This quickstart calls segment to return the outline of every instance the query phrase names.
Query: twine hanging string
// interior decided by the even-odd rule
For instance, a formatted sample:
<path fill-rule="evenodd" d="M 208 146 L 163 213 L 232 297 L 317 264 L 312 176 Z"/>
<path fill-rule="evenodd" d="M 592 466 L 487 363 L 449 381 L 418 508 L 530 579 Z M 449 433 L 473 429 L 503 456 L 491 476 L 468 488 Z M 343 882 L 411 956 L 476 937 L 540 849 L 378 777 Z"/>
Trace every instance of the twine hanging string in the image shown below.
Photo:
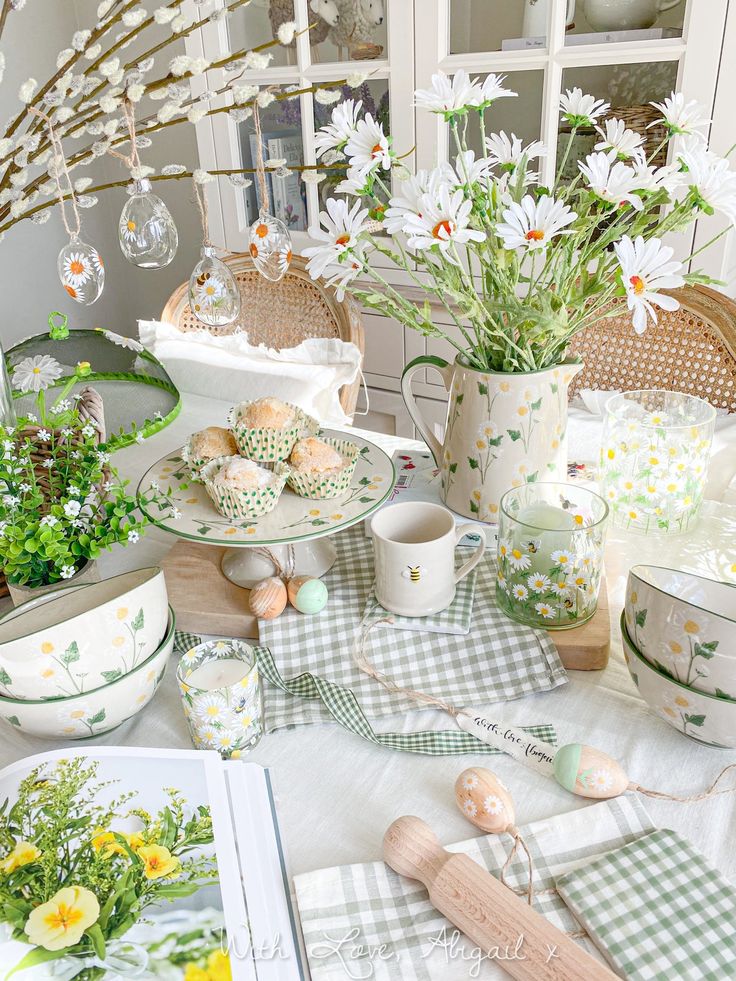
<path fill-rule="evenodd" d="M 736 792 L 736 787 L 721 789 L 716 789 L 724 776 L 730 771 L 736 768 L 736 762 L 726 766 L 717 776 L 711 785 L 701 793 L 689 796 L 676 796 L 645 788 L 633 782 L 628 785 L 627 789 L 655 799 L 666 800 L 681 803 L 694 803 L 717 796 Z"/>
<path fill-rule="evenodd" d="M 61 141 L 57 135 L 50 117 L 42 111 L 34 107 L 28 107 L 28 111 L 44 120 L 47 126 L 50 140 L 54 155 L 54 176 L 64 228 L 72 240 L 78 238 L 81 228 L 81 219 L 77 205 L 76 196 L 70 175 Z M 60 178 L 60 169 L 62 170 L 68 187 L 66 194 L 71 200 L 74 222 L 74 228 L 70 227 L 66 212 L 65 195 Z"/>
<path fill-rule="evenodd" d="M 287 552 L 286 561 L 282 564 L 270 548 L 266 547 L 259 547 L 254 549 L 255 553 L 271 561 L 274 567 L 275 575 L 287 582 L 294 577 L 296 560 L 294 545 L 290 543 L 287 547 Z"/>
<path fill-rule="evenodd" d="M 141 162 L 138 151 L 135 127 L 135 116 L 133 104 L 127 96 L 123 101 L 122 109 L 128 132 L 130 144 L 130 153 L 126 155 L 112 149 L 108 149 L 109 154 L 121 160 L 127 168 L 132 174 L 133 170 L 141 167 Z"/>
<path fill-rule="evenodd" d="M 203 245 L 206 249 L 212 246 L 209 234 L 208 211 L 207 196 L 204 187 L 193 178 L 193 184 L 197 206 L 199 211 L 203 235 Z"/>
<path fill-rule="evenodd" d="M 533 904 L 534 894 L 533 878 L 534 872 L 533 860 L 530 851 L 519 830 L 515 825 L 508 828 L 508 832 L 513 838 L 513 846 L 506 859 L 500 873 L 500 880 L 507 888 L 511 889 L 506 880 L 506 875 L 516 854 L 519 849 L 523 850 L 526 856 L 527 864 L 527 874 L 528 878 L 526 891 L 525 891 L 527 902 L 530 906 Z"/>
<path fill-rule="evenodd" d="M 262 133 L 259 110 L 257 99 L 253 104 L 253 116 L 256 139 L 256 174 L 261 202 L 260 213 L 270 213 L 270 199 L 264 159 L 263 153 Z"/>

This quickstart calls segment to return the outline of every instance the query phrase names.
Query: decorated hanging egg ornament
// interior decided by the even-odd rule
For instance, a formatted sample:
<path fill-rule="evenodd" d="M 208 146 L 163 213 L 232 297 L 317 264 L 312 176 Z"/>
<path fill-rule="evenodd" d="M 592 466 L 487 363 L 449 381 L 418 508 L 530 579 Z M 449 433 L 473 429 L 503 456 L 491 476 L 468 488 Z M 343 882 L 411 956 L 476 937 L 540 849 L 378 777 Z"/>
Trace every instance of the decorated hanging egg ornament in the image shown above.
<path fill-rule="evenodd" d="M 574 743 L 560 747 L 554 757 L 553 767 L 555 779 L 563 788 L 580 796 L 597 799 L 605 799 L 617 797 L 629 788 L 629 778 L 618 763 L 608 755 L 597 749 L 581 744 Z"/>
<path fill-rule="evenodd" d="M 515 826 L 515 808 L 510 794 L 504 785 L 490 770 L 480 767 L 465 769 L 457 779 L 455 785 L 455 794 L 457 805 L 465 817 L 486 833 L 499 834 L 512 831 Z"/>
<path fill-rule="evenodd" d="M 152 192 L 151 182 L 147 179 L 134 181 L 131 194 L 121 212 L 118 229 L 121 250 L 126 259 L 136 266 L 146 269 L 159 269 L 168 265 L 175 256 L 178 246 L 178 232 L 172 216 L 162 199 Z"/>
<path fill-rule="evenodd" d="M 289 580 L 287 586 L 288 598 L 291 605 L 301 613 L 309 615 L 321 612 L 327 604 L 328 596 L 328 589 L 322 580 L 308 576 L 299 576 Z"/>
<path fill-rule="evenodd" d="M 241 301 L 238 286 L 229 268 L 216 256 L 214 248 L 210 246 L 203 246 L 200 260 L 191 274 L 188 291 L 190 309 L 197 319 L 209 326 L 225 326 L 235 321 L 239 317 Z"/>
<path fill-rule="evenodd" d="M 68 295 L 77 302 L 86 306 L 93 304 L 101 295 L 105 280 L 105 271 L 103 261 L 95 248 L 83 242 L 73 235 L 68 244 L 60 250 L 57 261 L 57 267 L 62 286 Z"/>
<path fill-rule="evenodd" d="M 273 282 L 279 282 L 286 273 L 292 258 L 292 240 L 286 225 L 279 219 L 262 212 L 249 229 L 249 251 L 256 269 L 263 277 Z"/>
<path fill-rule="evenodd" d="M 287 588 L 279 577 L 270 577 L 259 582 L 251 589 L 249 601 L 250 610 L 258 619 L 273 619 L 281 615 L 287 604 Z"/>

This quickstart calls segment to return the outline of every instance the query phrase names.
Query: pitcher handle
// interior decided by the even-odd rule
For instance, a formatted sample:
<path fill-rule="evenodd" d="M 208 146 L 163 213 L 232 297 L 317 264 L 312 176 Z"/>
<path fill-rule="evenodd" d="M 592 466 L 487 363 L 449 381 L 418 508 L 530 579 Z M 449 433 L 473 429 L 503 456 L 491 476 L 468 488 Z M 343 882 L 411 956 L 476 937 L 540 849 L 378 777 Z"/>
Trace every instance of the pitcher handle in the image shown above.
<path fill-rule="evenodd" d="M 574 20 L 575 14 L 575 0 L 567 0 L 566 18 L 565 22 L 566 26 L 571 26 Z M 679 3 L 679 0 L 675 1 Z"/>
<path fill-rule="evenodd" d="M 422 416 L 411 388 L 411 380 L 416 371 L 425 366 L 436 370 L 441 376 L 446 389 L 450 390 L 453 366 L 443 359 L 433 355 L 422 355 L 411 361 L 404 369 L 401 379 L 401 392 L 411 419 L 429 448 L 437 466 L 441 466 L 442 447 L 439 441 L 434 435 Z"/>
<path fill-rule="evenodd" d="M 681 0 L 658 0 L 657 7 L 658 14 L 671 9 L 683 1 Z"/>
<path fill-rule="evenodd" d="M 456 529 L 456 544 L 467 534 L 479 535 L 480 540 L 479 544 L 470 559 L 456 572 L 454 580 L 456 584 L 471 572 L 481 559 L 487 546 L 486 529 L 479 525 L 472 523 L 467 523 Z"/>

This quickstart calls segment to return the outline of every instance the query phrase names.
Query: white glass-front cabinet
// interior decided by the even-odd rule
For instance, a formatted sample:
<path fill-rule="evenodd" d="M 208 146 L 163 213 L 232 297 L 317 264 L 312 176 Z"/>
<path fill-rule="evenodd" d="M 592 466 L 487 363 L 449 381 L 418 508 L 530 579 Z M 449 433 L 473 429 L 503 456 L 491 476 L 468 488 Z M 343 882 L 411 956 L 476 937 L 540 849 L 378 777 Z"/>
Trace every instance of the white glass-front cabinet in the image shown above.
<path fill-rule="evenodd" d="M 383 121 L 399 153 L 415 150 L 416 167 L 430 167 L 448 156 L 448 128 L 441 118 L 412 108 L 413 89 L 428 86 L 438 68 L 451 75 L 461 68 L 480 78 L 490 72 L 504 73 L 517 98 L 499 101 L 487 121 L 489 129 L 513 132 L 525 141 L 542 138 L 550 151 L 542 163 L 542 180 L 549 181 L 556 174 L 558 142 L 567 141 L 559 121 L 559 92 L 574 85 L 605 99 L 635 128 L 643 129 L 654 117 L 649 102 L 660 101 L 678 87 L 713 111 L 711 141 L 716 152 L 726 153 L 736 139 L 732 102 L 736 86 L 736 9 L 725 0 L 423 0 L 336 0 L 337 8 L 363 5 L 369 25 L 360 37 L 347 40 L 312 8 L 328 11 L 336 5 L 294 0 L 298 28 L 316 24 L 311 37 L 303 33 L 290 50 L 279 47 L 266 70 L 244 72 L 242 82 L 280 90 L 339 80 L 356 71 L 369 76 L 359 91 L 345 89 L 346 96 L 363 98 L 364 106 Z M 424 351 L 450 356 L 441 343 L 423 338 L 374 313 L 366 313 L 366 371 L 378 411 L 395 416 L 395 430 L 406 434 L 408 423 L 398 392 L 402 365 Z M 267 156 L 286 158 L 288 163 L 315 163 L 314 131 L 327 120 L 332 109 L 304 93 L 298 99 L 274 103 L 260 113 Z M 272 39 L 274 11 L 289 6 L 284 0 L 253 0 L 224 22 L 211 24 L 202 38 L 188 40 L 188 51 L 214 59 L 221 48 L 234 52 Z M 253 165 L 253 119 L 238 124 L 225 112 L 197 124 L 201 166 L 213 169 Z M 338 178 L 332 176 L 315 188 L 294 177 L 270 179 L 275 212 L 290 226 L 297 250 L 306 243 L 305 231 Z M 223 178 L 210 187 L 210 215 L 221 216 L 222 227 L 213 227 L 227 247 L 237 252 L 247 247 L 247 229 L 259 205 L 255 183 L 244 191 Z M 727 292 L 736 293 L 736 257 L 731 234 L 698 260 L 700 268 L 728 282 Z M 579 133 L 565 169 L 575 173 L 577 159 L 589 153 L 596 135 Z M 705 243 L 721 226 L 717 218 L 699 222 L 686 245 Z M 414 385 L 417 394 L 429 400 L 444 398 L 438 378 L 430 376 Z M 207 81 L 211 90 L 223 83 L 213 71 Z M 653 150 L 659 141 L 656 128 L 647 136 Z"/>

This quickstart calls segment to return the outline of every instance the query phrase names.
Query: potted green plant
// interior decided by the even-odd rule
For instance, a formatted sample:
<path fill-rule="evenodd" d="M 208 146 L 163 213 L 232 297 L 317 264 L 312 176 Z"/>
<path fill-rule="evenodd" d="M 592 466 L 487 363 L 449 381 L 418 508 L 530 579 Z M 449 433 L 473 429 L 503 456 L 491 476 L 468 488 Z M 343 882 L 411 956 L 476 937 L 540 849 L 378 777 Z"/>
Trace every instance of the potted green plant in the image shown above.
<path fill-rule="evenodd" d="M 484 520 L 497 521 L 500 496 L 511 486 L 534 480 L 564 480 L 568 384 L 581 366 L 565 359 L 571 337 L 627 303 L 633 315 L 633 330 L 642 332 L 658 307 L 676 309 L 677 299 L 660 291 L 710 279 L 685 272 L 661 236 L 687 227 L 702 213 L 736 217 L 736 174 L 708 148 L 701 129 L 708 121 L 700 107 L 676 93 L 657 106 L 667 136 L 648 156 L 643 137 L 609 115 L 610 106 L 576 88 L 562 95 L 559 108 L 571 134 L 551 186 L 543 186 L 531 163 L 547 154 L 540 141 L 525 146 L 515 134 L 486 133 L 486 115 L 498 100 L 515 96 L 495 74 L 477 82 L 460 69 L 451 79 L 442 73 L 433 76 L 431 89 L 415 92 L 416 104 L 448 122 L 455 161 L 410 175 L 379 122 L 350 99 L 337 106 L 315 139 L 318 155 L 329 164 L 347 161 L 347 178 L 335 189 L 348 199 L 330 199 L 311 234 L 318 244 L 304 251 L 312 277 L 325 276 L 341 296 L 347 289 L 364 304 L 429 337 L 442 338 L 458 351 L 453 365 L 432 355 L 418 358 L 405 368 L 401 386 L 410 414 L 434 455 L 441 472 L 443 500 L 456 512 Z M 439 441 L 421 416 L 410 389 L 413 374 L 428 367 L 439 371 L 450 395 L 444 439 Z M 561 180 L 577 131 L 595 126 L 599 139 L 572 181 Z M 400 268 L 426 299 L 414 302 L 387 280 L 376 258 Z M 657 167 L 652 161 L 673 140 L 673 164 Z M 440 306 L 453 327 L 450 331 L 433 320 L 433 306 Z M 468 147 L 471 128 L 476 127 L 480 156 Z"/>

